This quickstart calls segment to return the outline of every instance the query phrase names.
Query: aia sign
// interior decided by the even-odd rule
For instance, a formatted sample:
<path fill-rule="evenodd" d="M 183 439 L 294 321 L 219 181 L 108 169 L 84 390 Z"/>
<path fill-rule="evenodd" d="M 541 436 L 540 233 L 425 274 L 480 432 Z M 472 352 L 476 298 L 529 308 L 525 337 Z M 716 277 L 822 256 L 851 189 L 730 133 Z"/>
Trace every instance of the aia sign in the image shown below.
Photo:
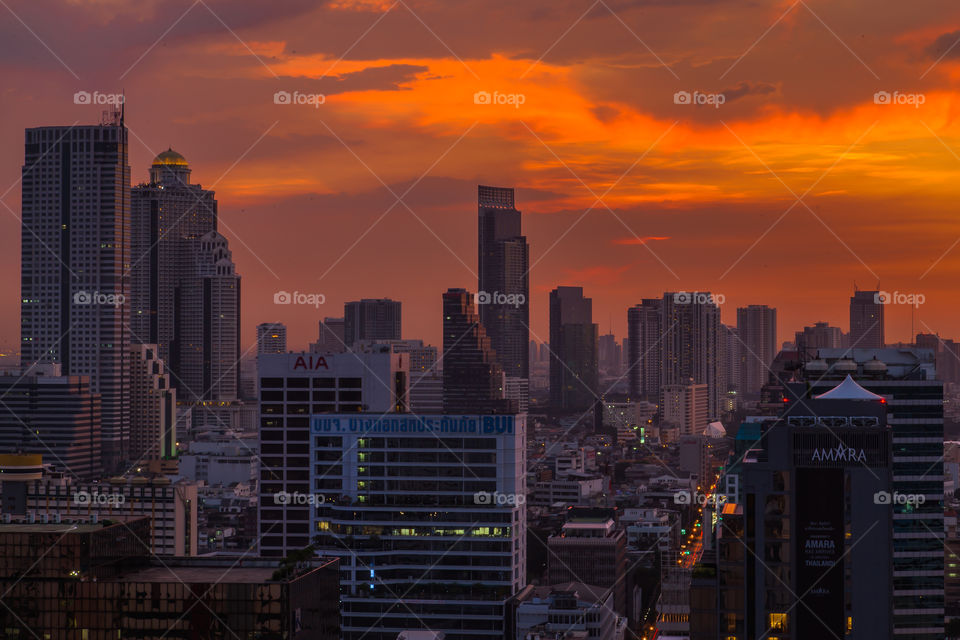
<path fill-rule="evenodd" d="M 293 366 L 293 370 L 308 370 L 310 371 L 322 369 L 329 369 L 327 362 L 323 356 L 305 355 L 301 355 L 297 357 Z"/>

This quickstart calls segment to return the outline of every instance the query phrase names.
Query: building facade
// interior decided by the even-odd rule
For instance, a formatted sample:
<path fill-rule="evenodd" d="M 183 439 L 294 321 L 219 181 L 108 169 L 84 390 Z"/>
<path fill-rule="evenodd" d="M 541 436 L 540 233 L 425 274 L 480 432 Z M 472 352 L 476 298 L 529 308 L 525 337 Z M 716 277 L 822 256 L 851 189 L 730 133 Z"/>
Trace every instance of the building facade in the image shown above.
<path fill-rule="evenodd" d="M 582 288 L 561 286 L 550 292 L 550 403 L 554 408 L 566 411 L 587 411 L 599 400 L 598 339 L 598 326 L 592 321 L 592 299 L 584 297 Z"/>
<path fill-rule="evenodd" d="M 36 363 L 60 363 L 63 376 L 87 376 L 92 392 L 101 395 L 100 441 L 104 468 L 116 468 L 128 457 L 129 395 L 126 378 L 130 316 L 130 199 L 127 131 L 119 112 L 99 125 L 30 128 L 25 131 L 25 158 L 22 173 L 21 297 L 21 361 L 24 368 Z"/>
<path fill-rule="evenodd" d="M 363 299 L 359 301 L 346 302 L 344 306 L 344 342 L 347 347 L 352 347 L 355 342 L 362 340 L 401 340 L 401 302 L 388 299 Z"/>

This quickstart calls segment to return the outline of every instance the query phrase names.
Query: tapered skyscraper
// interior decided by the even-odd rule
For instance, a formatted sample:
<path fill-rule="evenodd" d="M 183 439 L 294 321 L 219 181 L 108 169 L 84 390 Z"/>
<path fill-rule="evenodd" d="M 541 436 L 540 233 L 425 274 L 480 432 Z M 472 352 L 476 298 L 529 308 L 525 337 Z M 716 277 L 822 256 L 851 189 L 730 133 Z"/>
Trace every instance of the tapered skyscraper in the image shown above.
<path fill-rule="evenodd" d="M 124 375 L 128 356 L 129 328 L 130 199 L 127 133 L 121 113 L 105 116 L 102 124 L 91 126 L 50 126 L 25 130 L 25 160 L 22 172 L 21 356 L 24 367 L 37 362 L 60 363 L 64 375 L 89 376 L 92 392 L 100 394 L 102 411 L 101 437 L 104 465 L 109 471 L 126 458 L 129 435 L 129 389 Z"/>
<path fill-rule="evenodd" d="M 529 246 L 521 228 L 521 212 L 515 208 L 514 189 L 479 185 L 478 190 L 478 288 L 477 305 L 481 323 L 490 339 L 493 349 L 506 377 L 527 380 L 529 375 Z"/>
<path fill-rule="evenodd" d="M 148 183 L 136 186 L 132 191 L 132 338 L 134 343 L 158 344 L 160 358 L 166 363 L 179 399 L 186 401 L 231 401 L 237 398 L 239 345 L 239 301 L 240 277 L 236 273 L 226 239 L 217 232 L 217 203 L 213 192 L 190 182 L 191 170 L 185 157 L 169 148 L 157 156 L 151 165 Z"/>

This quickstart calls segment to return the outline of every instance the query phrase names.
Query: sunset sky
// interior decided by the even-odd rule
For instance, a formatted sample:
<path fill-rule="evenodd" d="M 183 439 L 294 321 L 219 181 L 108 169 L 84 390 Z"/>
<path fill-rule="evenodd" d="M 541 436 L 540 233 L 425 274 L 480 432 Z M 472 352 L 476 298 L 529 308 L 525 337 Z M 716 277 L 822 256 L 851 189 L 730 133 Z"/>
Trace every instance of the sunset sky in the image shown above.
<path fill-rule="evenodd" d="M 231 1 L 5 0 L 0 7 L 0 246 L 0 344 L 15 345 L 19 336 L 20 178 L 24 127 L 96 123 L 104 106 L 74 105 L 74 92 L 125 93 L 133 183 L 144 181 L 153 155 L 171 146 L 190 161 L 193 180 L 217 191 L 221 230 L 229 239 L 242 281 L 244 343 L 252 341 L 256 323 L 287 322 L 292 348 L 315 341 L 318 318 L 342 315 L 345 299 L 392 297 L 403 302 L 404 336 L 440 344 L 441 295 L 449 286 L 476 290 L 476 184 L 515 186 L 531 250 L 532 328 L 536 339 L 547 339 L 548 291 L 558 285 L 582 285 L 594 301 L 594 317 L 602 331 L 625 335 L 626 307 L 668 290 L 708 290 L 724 295 L 723 321 L 735 325 L 737 306 L 768 303 L 779 310 L 779 341 L 792 339 L 793 331 L 820 319 L 848 329 L 847 304 L 855 286 L 925 296 L 918 310 L 904 304 L 887 308 L 887 341 L 907 340 L 918 330 L 960 339 L 958 192 L 960 188 L 960 7 L 955 0 L 880 4 L 863 0 L 437 0 Z M 325 294 L 321 308 L 273 305 L 273 293 L 280 290 Z M 326 96 L 323 104 L 275 104 L 277 91 Z M 674 103 L 680 92 L 724 95 L 720 106 Z M 476 92 L 512 96 L 507 104 L 475 104 Z M 879 91 L 907 104 L 875 103 Z"/>

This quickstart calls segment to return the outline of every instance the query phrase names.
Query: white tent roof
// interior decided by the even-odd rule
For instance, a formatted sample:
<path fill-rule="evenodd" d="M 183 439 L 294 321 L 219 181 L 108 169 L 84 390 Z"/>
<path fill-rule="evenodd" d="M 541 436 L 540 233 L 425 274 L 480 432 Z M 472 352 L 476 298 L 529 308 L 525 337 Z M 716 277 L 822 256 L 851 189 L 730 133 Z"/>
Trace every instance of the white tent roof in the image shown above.
<path fill-rule="evenodd" d="M 708 424 L 702 435 L 712 438 L 722 438 L 726 436 L 726 431 L 721 422 L 717 421 Z"/>
<path fill-rule="evenodd" d="M 883 400 L 882 396 L 872 393 L 860 385 L 848 374 L 844 380 L 838 385 L 832 389 L 822 394 L 815 396 L 815 399 L 844 400 Z"/>

